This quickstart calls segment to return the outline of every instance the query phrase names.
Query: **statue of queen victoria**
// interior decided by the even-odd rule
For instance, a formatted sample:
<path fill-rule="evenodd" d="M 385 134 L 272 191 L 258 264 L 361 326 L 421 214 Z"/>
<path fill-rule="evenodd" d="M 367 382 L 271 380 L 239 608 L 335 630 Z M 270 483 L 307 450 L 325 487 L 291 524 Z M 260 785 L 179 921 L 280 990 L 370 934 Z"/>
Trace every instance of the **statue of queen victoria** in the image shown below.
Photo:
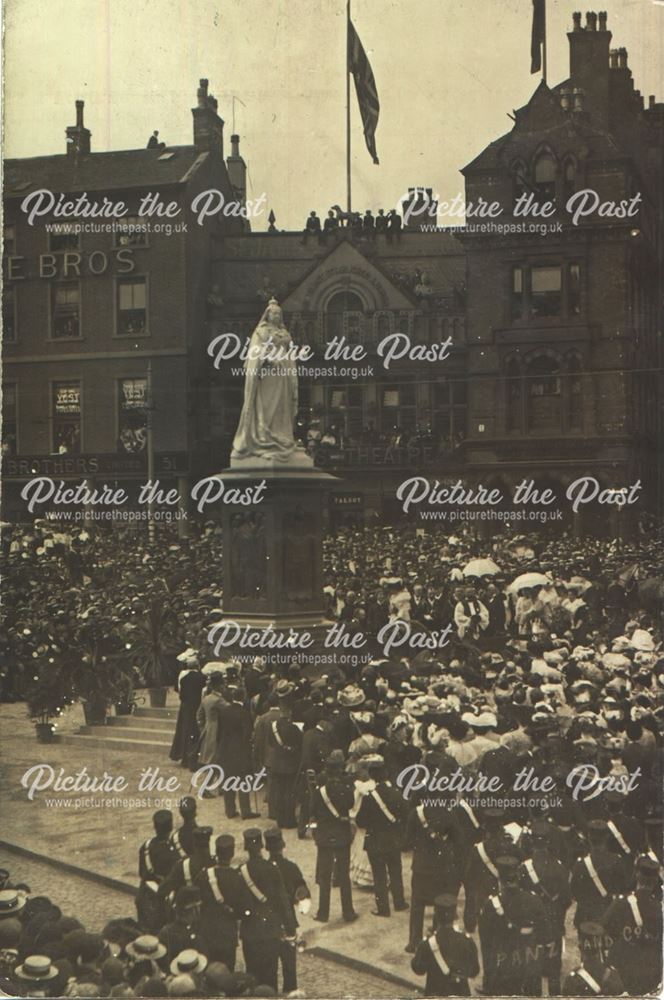
<path fill-rule="evenodd" d="M 252 336 L 244 363 L 245 380 L 243 405 L 231 455 L 231 463 L 248 459 L 303 464 L 312 464 L 301 445 L 295 442 L 293 430 L 298 404 L 297 350 L 283 321 L 283 312 L 276 299 L 271 298 Z"/>

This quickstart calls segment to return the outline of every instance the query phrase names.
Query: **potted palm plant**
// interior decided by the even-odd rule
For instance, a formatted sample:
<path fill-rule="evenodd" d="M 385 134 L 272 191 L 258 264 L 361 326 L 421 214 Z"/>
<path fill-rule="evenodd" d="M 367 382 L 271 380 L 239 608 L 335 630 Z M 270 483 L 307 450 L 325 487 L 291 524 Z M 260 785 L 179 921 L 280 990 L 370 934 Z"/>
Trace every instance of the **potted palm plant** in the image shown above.
<path fill-rule="evenodd" d="M 132 628 L 130 647 L 130 653 L 148 689 L 150 704 L 154 707 L 164 707 L 166 703 L 167 687 L 172 682 L 174 669 L 173 665 L 174 657 L 178 649 L 177 624 L 174 614 L 164 603 L 163 599 L 153 599 L 148 606 L 143 618 Z"/>
<path fill-rule="evenodd" d="M 64 662 L 51 662 L 43 657 L 33 668 L 36 672 L 26 687 L 25 694 L 29 718 L 35 723 L 37 741 L 44 743 L 52 743 L 56 738 L 57 719 L 65 708 L 76 699 L 67 667 Z"/>
<path fill-rule="evenodd" d="M 126 681 L 126 653 L 117 623 L 108 616 L 98 613 L 83 623 L 77 631 L 72 671 L 72 681 L 75 692 L 82 701 L 86 725 L 104 725 L 109 708 L 128 695 Z"/>

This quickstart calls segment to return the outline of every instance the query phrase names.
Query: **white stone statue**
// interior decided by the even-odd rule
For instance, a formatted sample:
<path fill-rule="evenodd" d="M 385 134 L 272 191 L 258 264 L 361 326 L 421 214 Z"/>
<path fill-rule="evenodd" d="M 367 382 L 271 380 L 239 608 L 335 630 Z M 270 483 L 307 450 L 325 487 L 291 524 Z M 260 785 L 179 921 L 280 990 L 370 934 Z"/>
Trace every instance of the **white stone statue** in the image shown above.
<path fill-rule="evenodd" d="M 282 310 L 275 298 L 271 298 L 251 338 L 247 354 L 244 362 L 245 380 L 243 405 L 231 455 L 231 466 L 237 466 L 250 459 L 253 464 L 270 463 L 309 464 L 301 445 L 295 442 L 293 430 L 298 404 L 297 349 L 284 325 Z"/>

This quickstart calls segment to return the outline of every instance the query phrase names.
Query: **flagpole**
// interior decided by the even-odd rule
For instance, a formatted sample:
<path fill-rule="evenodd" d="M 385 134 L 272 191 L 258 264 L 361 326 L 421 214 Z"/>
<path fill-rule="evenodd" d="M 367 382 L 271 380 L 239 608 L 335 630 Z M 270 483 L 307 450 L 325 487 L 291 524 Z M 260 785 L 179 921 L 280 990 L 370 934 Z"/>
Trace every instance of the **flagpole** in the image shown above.
<path fill-rule="evenodd" d="M 350 90 L 350 67 L 348 45 L 349 47 L 350 15 L 350 0 L 347 0 L 346 48 L 346 167 L 347 201 L 346 207 L 349 218 L 351 211 L 351 135 Z"/>
<path fill-rule="evenodd" d="M 545 84 L 547 80 L 547 41 L 546 18 L 546 0 L 543 1 L 543 28 L 542 51 L 542 79 Z"/>

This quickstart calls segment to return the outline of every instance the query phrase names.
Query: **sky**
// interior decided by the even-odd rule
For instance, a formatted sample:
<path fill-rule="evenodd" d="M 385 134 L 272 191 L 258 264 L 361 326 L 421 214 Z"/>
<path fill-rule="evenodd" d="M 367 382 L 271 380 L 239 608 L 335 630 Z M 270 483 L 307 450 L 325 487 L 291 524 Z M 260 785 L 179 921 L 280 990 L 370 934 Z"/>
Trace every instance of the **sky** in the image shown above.
<path fill-rule="evenodd" d="M 249 172 L 249 198 L 267 194 L 267 210 L 273 209 L 279 229 L 300 229 L 310 208 L 324 214 L 333 203 L 345 204 L 345 0 L 5 0 L 5 156 L 20 157 L 65 152 L 65 127 L 75 122 L 74 100 L 83 98 L 94 151 L 143 147 L 154 128 L 168 145 L 192 142 L 192 117 L 199 77 L 207 77 L 225 123 L 226 153 L 230 152 L 235 94 L 235 125 Z M 464 189 L 460 169 L 512 125 L 507 114 L 526 103 L 541 78 L 530 74 L 531 0 L 352 0 L 352 18 L 372 65 L 382 108 L 376 136 L 380 165 L 374 165 L 366 149 L 353 91 L 352 116 L 353 208 L 392 208 L 412 185 L 431 187 L 445 201 Z M 636 87 L 664 102 L 664 0 L 600 0 L 592 9 L 607 9 L 613 47 L 627 47 Z M 587 0 L 547 0 L 548 81 L 553 85 L 568 76 L 568 32 L 574 9 L 590 7 Z M 266 213 L 253 227 L 265 228 Z"/>

